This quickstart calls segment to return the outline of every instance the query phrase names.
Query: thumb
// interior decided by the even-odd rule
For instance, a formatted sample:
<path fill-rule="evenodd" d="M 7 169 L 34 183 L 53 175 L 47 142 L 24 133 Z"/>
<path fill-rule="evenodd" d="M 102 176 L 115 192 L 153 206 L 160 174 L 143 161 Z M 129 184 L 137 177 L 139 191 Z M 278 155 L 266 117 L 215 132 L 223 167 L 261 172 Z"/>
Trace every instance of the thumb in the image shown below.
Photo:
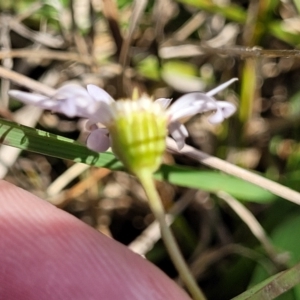
<path fill-rule="evenodd" d="M 72 216 L 31 194 L 4 181 L 0 181 L 0 299 L 47 300 L 85 299 L 90 300 L 103 299 L 107 300 L 164 299 L 189 299 L 186 293 L 156 267 L 117 242 L 103 235 Z"/>

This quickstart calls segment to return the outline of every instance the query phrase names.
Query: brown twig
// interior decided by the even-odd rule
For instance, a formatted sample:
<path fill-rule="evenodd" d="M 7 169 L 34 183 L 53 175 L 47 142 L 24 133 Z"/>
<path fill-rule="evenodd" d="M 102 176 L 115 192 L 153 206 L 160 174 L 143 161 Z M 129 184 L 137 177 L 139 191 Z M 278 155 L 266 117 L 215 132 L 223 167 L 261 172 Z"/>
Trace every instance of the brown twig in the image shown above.
<path fill-rule="evenodd" d="M 161 56 L 166 59 L 170 57 L 176 57 L 173 52 L 177 52 L 177 57 L 189 57 L 202 55 L 206 54 L 215 55 L 224 55 L 233 57 L 248 58 L 259 58 L 263 57 L 274 58 L 282 58 L 280 57 L 288 58 L 292 58 L 296 59 L 300 58 L 300 50 L 272 49 L 264 49 L 260 47 L 224 47 L 216 48 L 210 47 L 204 44 L 200 45 L 192 44 L 188 44 L 182 45 L 164 46 L 160 48 L 160 52 Z"/>
<path fill-rule="evenodd" d="M 2 17 L 2 23 L 7 23 L 11 30 L 15 31 L 16 32 L 22 36 L 30 40 L 49 47 L 54 48 L 60 48 L 64 43 L 63 39 L 60 36 L 54 37 L 48 33 L 38 32 L 30 29 L 12 17 L 6 16 L 7 17 Z"/>
<path fill-rule="evenodd" d="M 45 59 L 58 60 L 67 61 L 69 60 L 79 62 L 90 66 L 94 63 L 92 57 L 88 56 L 84 56 L 77 53 L 71 52 L 60 51 L 50 50 L 36 50 L 32 51 L 31 49 L 18 49 L 16 50 L 12 50 L 0 51 L 0 59 L 13 58 L 24 58 Z"/>
<path fill-rule="evenodd" d="M 107 21 L 113 38 L 116 46 L 116 52 L 118 57 L 120 55 L 123 43 L 123 38 L 120 29 L 118 17 L 118 10 L 115 1 L 109 0 L 102 0 L 103 6 L 103 13 Z"/>
<path fill-rule="evenodd" d="M 4 23 L 0 27 L 0 49 L 1 47 L 3 51 L 8 51 L 11 49 L 10 30 L 8 25 Z M 3 108 L 7 108 L 8 106 L 9 99 L 8 95 L 8 91 L 10 88 L 10 81 L 8 80 L 2 80 L 1 85 L 1 105 Z M 13 60 L 10 58 L 5 58 L 7 59 L 3 59 L 2 64 L 4 68 L 11 69 L 13 66 Z"/>
<path fill-rule="evenodd" d="M 22 86 L 34 91 L 51 97 L 55 94 L 56 90 L 46 85 L 34 80 L 27 77 L 18 73 L 4 68 L 0 66 L 0 77 L 10 80 L 21 86 Z"/>
<path fill-rule="evenodd" d="M 78 197 L 81 195 L 87 190 L 96 185 L 97 185 L 98 181 L 99 181 L 111 173 L 111 170 L 103 168 L 99 169 L 96 169 L 92 170 L 90 175 L 86 178 L 82 180 L 78 183 L 71 187 L 70 189 L 61 191 L 61 192 L 54 195 L 51 195 L 46 199 L 54 205 L 61 208 L 65 207 L 71 200 Z"/>
<path fill-rule="evenodd" d="M 119 58 L 119 62 L 123 69 L 122 75 L 118 84 L 121 90 L 124 90 L 125 94 L 128 96 L 132 94 L 132 88 L 131 83 L 126 77 L 125 71 L 127 66 L 128 66 L 130 61 L 129 52 L 134 32 L 139 22 L 146 7 L 148 1 L 146 0 L 135 0 L 133 3 L 132 14 L 130 20 L 128 32 L 126 37 L 123 42 Z"/>

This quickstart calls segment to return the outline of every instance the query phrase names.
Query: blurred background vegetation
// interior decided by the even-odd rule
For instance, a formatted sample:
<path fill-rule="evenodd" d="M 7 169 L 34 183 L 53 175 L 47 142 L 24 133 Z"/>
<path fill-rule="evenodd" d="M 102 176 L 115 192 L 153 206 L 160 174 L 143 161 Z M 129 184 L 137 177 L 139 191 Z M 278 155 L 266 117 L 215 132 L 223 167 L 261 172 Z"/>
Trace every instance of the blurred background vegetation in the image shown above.
<path fill-rule="evenodd" d="M 240 80 L 217 97 L 235 103 L 239 109 L 236 115 L 221 125 L 213 126 L 208 123 L 205 116 L 197 116 L 186 122 L 190 135 L 187 144 L 300 191 L 300 50 L 300 2 L 296 0 L 159 0 L 154 1 L 104 0 L 56 0 L 50 1 L 17 0 L 0 2 L 0 59 L 2 66 L 56 88 L 68 81 L 85 85 L 91 83 L 102 87 L 116 99 L 130 96 L 134 87 L 157 98 L 166 97 L 175 99 L 186 92 L 207 91 L 233 77 Z M 253 194 L 219 175 L 224 184 L 231 185 L 246 211 L 232 208 L 227 194 L 187 189 L 164 182 L 156 182 L 166 209 L 175 214 L 172 227 L 193 273 L 209 299 L 230 299 L 254 284 L 300 261 L 300 208 L 296 205 L 264 192 Z M 144 255 L 172 278 L 177 279 L 177 274 L 160 240 L 157 228 L 150 226 L 154 220 L 141 187 L 133 177 L 126 173 L 88 167 L 63 160 L 28 152 L 15 152 L 0 148 L 0 176 L 62 208 L 102 232 Z M 8 90 L 22 86 L 3 79 L 1 83 L 1 117 L 84 142 L 86 136 L 82 120 L 25 108 L 18 102 L 8 98 Z M 193 166 L 206 172 L 208 179 L 214 172 L 183 156 L 166 154 L 165 163 Z M 247 221 L 248 211 L 252 213 L 267 232 L 269 238 L 256 239 L 251 230 L 252 221 Z M 294 288 L 279 299 L 300 299 L 300 288 Z M 218 189 L 219 181 L 212 177 L 214 188 Z"/>

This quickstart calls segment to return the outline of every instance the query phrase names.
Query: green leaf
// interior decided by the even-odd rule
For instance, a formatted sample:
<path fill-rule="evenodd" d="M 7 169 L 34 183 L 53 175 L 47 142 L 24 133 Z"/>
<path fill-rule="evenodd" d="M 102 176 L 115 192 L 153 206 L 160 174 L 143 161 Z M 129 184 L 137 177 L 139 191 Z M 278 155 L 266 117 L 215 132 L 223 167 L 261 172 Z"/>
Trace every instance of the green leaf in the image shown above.
<path fill-rule="evenodd" d="M 46 155 L 70 160 L 95 166 L 108 168 L 114 170 L 120 170 L 124 168 L 121 162 L 117 160 L 111 152 L 97 153 L 88 149 L 84 146 L 73 140 L 39 130 L 0 119 L 0 141 L 4 144 L 21 149 Z M 159 171 L 154 175 L 156 179 L 169 181 L 170 183 L 191 188 L 200 189 L 211 192 L 215 192 L 222 190 L 230 194 L 239 199 L 246 201 L 261 202 L 261 203 L 273 200 L 276 198 L 273 194 L 261 188 L 237 178 L 220 173 L 216 171 L 206 171 L 173 165 L 163 165 Z"/>
<path fill-rule="evenodd" d="M 233 300 L 269 300 L 277 298 L 280 295 L 292 288 L 296 285 L 300 283 L 300 263 L 292 268 L 286 271 L 277 274 L 269 278 L 263 282 L 259 284 L 248 290 L 242 294 L 232 299 Z"/>
<path fill-rule="evenodd" d="M 1 119 L 0 120 L 0 142 L 6 145 L 33 152 L 35 152 L 50 156 L 71 160 L 77 162 L 83 163 L 100 167 L 105 167 L 111 169 L 120 169 L 123 165 L 110 153 L 102 153 L 100 154 L 90 150 L 83 145 L 80 144 L 71 139 L 66 138 L 40 130 L 17 124 Z"/>
<path fill-rule="evenodd" d="M 271 23 L 267 24 L 268 30 L 269 33 L 281 40 L 291 45 L 295 46 L 299 46 L 300 44 L 300 37 L 298 33 L 295 33 L 290 30 L 285 27 L 287 27 L 284 21 L 279 21 L 275 20 L 277 21 L 272 21 Z"/>
<path fill-rule="evenodd" d="M 273 231 L 270 237 L 274 246 L 282 252 L 288 254 L 290 259 L 288 263 L 290 267 L 300 262 L 300 248 L 299 231 L 296 229 L 300 228 L 300 217 L 298 214 L 289 216 L 285 221 L 280 223 L 278 227 Z M 252 282 L 255 283 L 264 280 L 268 276 L 265 271 L 259 265 L 255 270 L 253 275 Z M 300 286 L 296 286 L 294 290 L 295 299 L 300 299 Z M 287 285 L 291 285 L 290 281 L 294 282 L 295 278 L 288 278 Z M 299 265 L 298 268 L 300 269 Z"/>
<path fill-rule="evenodd" d="M 224 6 L 218 5 L 214 3 L 210 0 L 177 0 L 177 3 L 178 2 L 196 7 L 215 14 L 220 14 L 224 16 L 230 20 L 235 21 L 239 23 L 245 23 L 247 16 L 246 11 L 244 10 L 240 7 L 236 5 L 232 4 Z"/>
<path fill-rule="evenodd" d="M 169 60 L 163 64 L 161 71 L 161 76 L 164 81 L 170 86 L 174 89 L 181 92 L 201 91 L 205 88 L 205 84 L 202 79 L 199 78 L 198 69 L 192 64 L 184 61 L 176 60 Z"/>
<path fill-rule="evenodd" d="M 293 2 L 298 11 L 299 14 L 300 12 L 300 4 L 299 0 L 293 0 Z"/>
<path fill-rule="evenodd" d="M 288 103 L 288 115 L 291 116 L 298 116 L 300 112 L 300 91 L 298 91 L 291 97 Z"/>
<path fill-rule="evenodd" d="M 182 186 L 199 189 L 211 192 L 224 191 L 241 200 L 254 202 L 265 203 L 274 200 L 275 196 L 269 192 L 257 186 L 237 178 L 215 171 L 206 171 L 173 165 L 172 166 L 166 165 L 162 165 L 160 171 L 154 175 L 158 180 L 164 180 L 180 186 Z"/>
<path fill-rule="evenodd" d="M 163 65 L 163 70 L 161 70 L 165 73 L 175 73 L 182 76 L 189 76 L 196 77 L 198 76 L 198 72 L 197 67 L 193 64 L 184 61 L 176 60 L 172 60 L 165 62 Z"/>
<path fill-rule="evenodd" d="M 157 81 L 160 80 L 160 69 L 158 59 L 154 56 L 152 55 L 147 57 L 138 63 L 137 68 L 137 69 L 141 75 L 142 75 L 146 78 Z"/>

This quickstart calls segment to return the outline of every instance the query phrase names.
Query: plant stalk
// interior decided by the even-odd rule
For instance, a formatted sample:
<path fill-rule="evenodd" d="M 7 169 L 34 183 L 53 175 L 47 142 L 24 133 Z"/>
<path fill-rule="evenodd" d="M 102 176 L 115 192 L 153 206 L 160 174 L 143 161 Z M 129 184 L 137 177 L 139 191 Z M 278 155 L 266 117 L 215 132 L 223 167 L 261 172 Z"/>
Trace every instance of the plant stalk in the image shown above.
<path fill-rule="evenodd" d="M 164 209 L 159 195 L 156 189 L 153 178 L 151 173 L 146 171 L 142 171 L 136 174 L 140 181 L 145 191 L 148 198 L 150 207 L 157 221 L 159 222 L 162 238 L 165 244 L 167 250 L 181 278 L 194 300 L 206 300 L 206 298 L 192 275 L 180 251 L 177 243 L 171 230 L 166 222 Z"/>

